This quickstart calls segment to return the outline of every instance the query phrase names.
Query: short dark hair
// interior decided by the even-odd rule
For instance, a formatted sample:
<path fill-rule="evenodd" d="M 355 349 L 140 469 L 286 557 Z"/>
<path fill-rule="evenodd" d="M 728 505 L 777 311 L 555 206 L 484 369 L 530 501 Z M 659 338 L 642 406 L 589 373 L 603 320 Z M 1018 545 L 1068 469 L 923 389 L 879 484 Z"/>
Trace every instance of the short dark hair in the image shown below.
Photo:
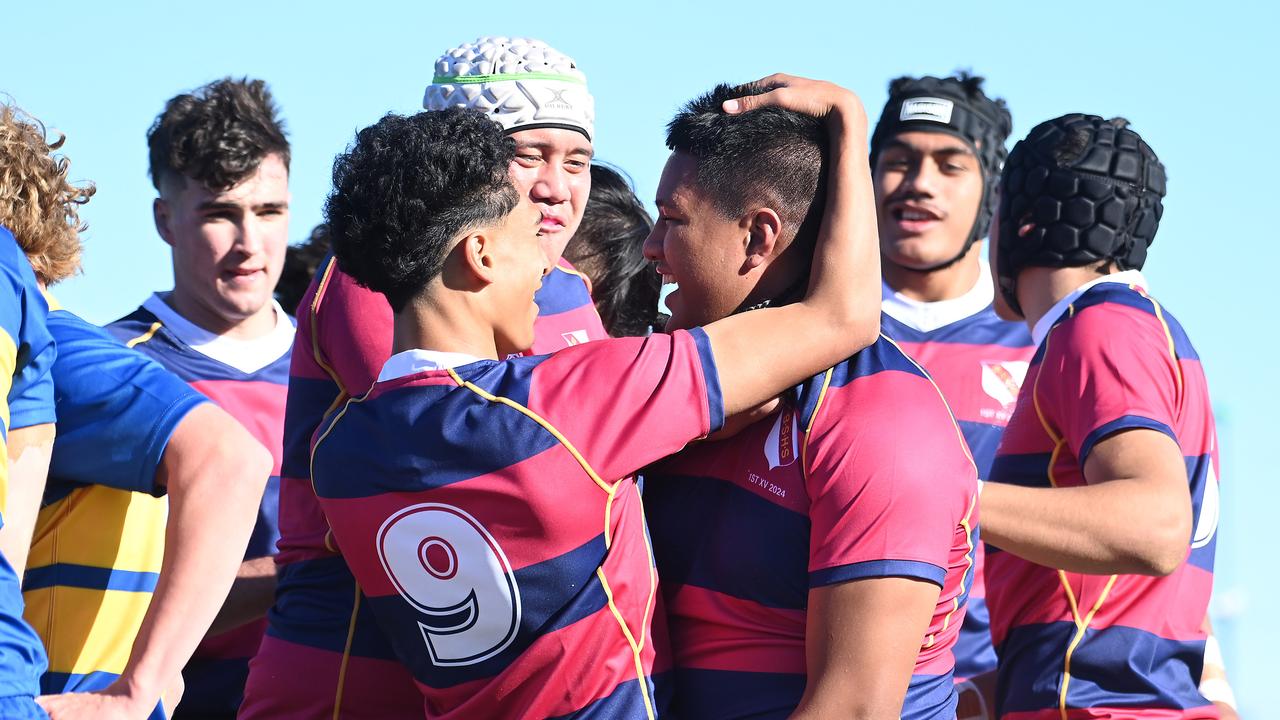
<path fill-rule="evenodd" d="M 330 244 L 328 225 L 322 223 L 315 226 L 306 240 L 300 243 L 287 246 L 283 268 L 274 292 L 275 298 L 286 311 L 295 315 L 317 269 L 330 252 Z"/>
<path fill-rule="evenodd" d="M 690 155 L 698 160 L 696 181 L 722 215 L 733 219 L 750 209 L 749 204 L 762 203 L 776 210 L 786 225 L 795 229 L 794 240 L 811 243 L 816 239 L 825 206 L 828 136 L 820 118 L 772 106 L 737 115 L 726 114 L 721 107 L 726 100 L 768 92 L 774 87 L 751 83 L 737 86 L 722 84 L 687 104 L 668 125 L 667 148 Z"/>
<path fill-rule="evenodd" d="M 514 142 L 480 111 L 460 107 L 405 116 L 389 114 L 357 134 L 355 143 L 334 161 L 332 191 L 325 204 L 325 220 L 329 227 L 333 250 L 340 268 L 363 286 L 385 295 L 394 311 L 401 311 L 442 269 L 449 246 L 459 232 L 495 223 L 510 213 L 520 199 L 507 173 L 514 154 Z"/>
<path fill-rule="evenodd" d="M 220 191 L 233 187 L 255 172 L 263 159 L 270 154 L 279 154 L 287 170 L 290 162 L 290 149 L 283 122 L 278 116 L 278 109 L 265 82 L 261 80 L 244 78 L 237 80 L 228 77 L 205 85 L 191 92 L 171 98 L 148 132 L 150 176 L 157 191 L 167 179 L 175 177 L 191 178 L 211 190 Z"/>
<path fill-rule="evenodd" d="M 653 226 L 653 221 L 635 194 L 631 185 L 620 173 L 605 165 L 593 163 L 591 167 L 591 190 L 581 223 L 564 251 L 564 257 L 590 278 L 593 286 L 592 297 L 606 329 L 612 337 L 644 336 L 656 321 L 662 281 L 651 263 L 644 258 L 642 246 Z"/>

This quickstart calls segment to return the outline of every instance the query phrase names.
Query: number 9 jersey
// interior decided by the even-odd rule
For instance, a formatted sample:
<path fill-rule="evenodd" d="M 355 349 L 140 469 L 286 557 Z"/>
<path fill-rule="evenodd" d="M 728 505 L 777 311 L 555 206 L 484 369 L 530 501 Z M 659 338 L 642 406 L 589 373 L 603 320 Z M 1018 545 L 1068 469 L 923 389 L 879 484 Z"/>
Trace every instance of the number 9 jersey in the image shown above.
<path fill-rule="evenodd" d="M 651 673 L 655 651 L 651 628 L 658 585 L 633 472 L 723 425 L 723 404 L 709 342 L 701 330 L 649 337 L 597 341 L 544 356 L 493 361 L 417 349 L 391 356 L 371 392 L 339 409 L 318 431 L 311 464 L 315 488 L 341 550 L 398 659 L 409 668 L 423 697 L 425 715 L 435 718 L 656 718 Z"/>

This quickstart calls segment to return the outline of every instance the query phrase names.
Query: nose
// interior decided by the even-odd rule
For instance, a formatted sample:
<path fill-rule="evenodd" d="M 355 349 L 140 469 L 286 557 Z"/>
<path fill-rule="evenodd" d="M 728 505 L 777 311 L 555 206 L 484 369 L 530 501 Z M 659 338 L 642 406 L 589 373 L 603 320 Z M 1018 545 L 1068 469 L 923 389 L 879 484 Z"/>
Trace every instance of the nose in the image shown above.
<path fill-rule="evenodd" d="M 546 163 L 539 170 L 536 181 L 531 188 L 529 198 L 535 202 L 553 204 L 557 204 L 569 201 L 570 197 L 570 190 L 568 173 L 562 166 L 556 163 Z"/>
<path fill-rule="evenodd" d="M 236 245 L 245 255 L 252 256 L 258 254 L 263 251 L 265 244 L 265 231 L 260 220 L 250 213 L 240 224 Z"/>
<path fill-rule="evenodd" d="M 663 259 L 662 252 L 662 236 L 656 223 L 645 239 L 642 246 L 642 252 L 645 259 L 651 262 L 658 262 Z"/>
<path fill-rule="evenodd" d="M 927 159 L 917 163 L 913 163 L 904 180 L 905 188 L 916 194 L 933 197 L 939 172 L 935 164 Z"/>

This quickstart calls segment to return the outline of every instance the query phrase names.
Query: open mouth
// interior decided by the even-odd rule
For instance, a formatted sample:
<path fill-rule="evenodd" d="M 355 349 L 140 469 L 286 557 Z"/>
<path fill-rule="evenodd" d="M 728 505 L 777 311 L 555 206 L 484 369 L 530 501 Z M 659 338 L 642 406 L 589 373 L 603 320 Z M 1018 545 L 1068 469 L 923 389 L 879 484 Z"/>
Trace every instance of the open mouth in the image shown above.
<path fill-rule="evenodd" d="M 890 214 L 901 230 L 910 233 L 918 233 L 927 230 L 935 223 L 940 222 L 942 218 L 940 214 L 930 209 L 923 207 L 899 204 L 890 208 Z"/>

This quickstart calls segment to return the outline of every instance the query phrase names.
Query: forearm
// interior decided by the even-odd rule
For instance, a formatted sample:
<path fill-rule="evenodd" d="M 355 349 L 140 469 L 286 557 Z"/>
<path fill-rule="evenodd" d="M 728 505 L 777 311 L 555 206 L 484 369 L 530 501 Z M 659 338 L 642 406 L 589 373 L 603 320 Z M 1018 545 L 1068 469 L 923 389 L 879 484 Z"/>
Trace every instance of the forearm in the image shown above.
<path fill-rule="evenodd" d="M 156 589 L 133 646 L 131 656 L 117 683 L 144 708 L 153 707 L 179 674 L 220 609 L 238 569 L 255 522 L 265 482 L 271 470 L 271 456 L 225 413 L 210 404 L 196 408 L 183 420 L 165 452 L 160 477 L 168 487 L 170 511 L 166 530 L 166 548 Z"/>
<path fill-rule="evenodd" d="M 44 424 L 11 431 L 8 438 L 9 476 L 4 514 L 4 524 L 0 531 L 0 550 L 20 579 L 24 572 L 45 487 L 55 434 L 54 424 Z"/>
<path fill-rule="evenodd" d="M 264 617 L 274 602 L 276 583 L 276 568 L 273 556 L 243 560 L 225 601 L 209 629 L 208 634 L 215 635 L 235 628 Z"/>
<path fill-rule="evenodd" d="M 1160 510 L 1168 505 L 1158 493 L 1134 481 L 1117 480 L 1096 485 L 1066 488 L 1032 488 L 987 482 L 982 493 L 982 535 L 986 542 L 1038 564 L 1068 571 L 1095 574 L 1167 574 L 1181 560 L 1169 550 L 1170 546 L 1186 548 L 1190 538 L 1181 536 L 1178 522 Z"/>

